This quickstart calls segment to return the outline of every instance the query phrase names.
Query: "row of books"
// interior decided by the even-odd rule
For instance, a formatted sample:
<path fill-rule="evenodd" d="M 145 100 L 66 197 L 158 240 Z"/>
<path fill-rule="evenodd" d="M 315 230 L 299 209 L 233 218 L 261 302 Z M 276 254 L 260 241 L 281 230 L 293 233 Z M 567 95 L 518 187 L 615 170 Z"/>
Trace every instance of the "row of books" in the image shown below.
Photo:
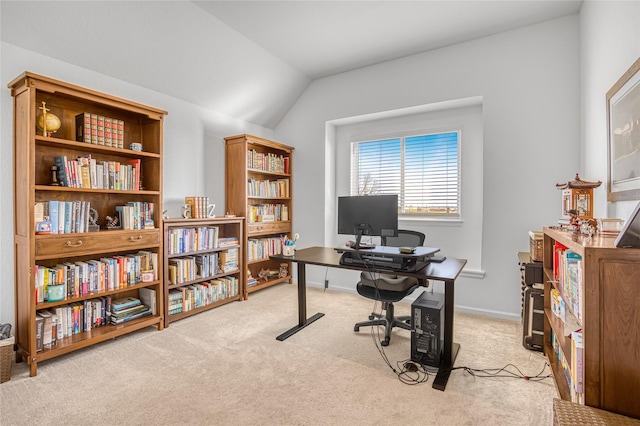
<path fill-rule="evenodd" d="M 34 269 L 35 285 L 35 297 L 36 303 L 42 303 L 48 301 L 48 285 L 63 285 L 65 298 L 71 298 L 100 293 L 129 287 L 142 281 L 142 272 L 152 272 L 157 280 L 157 268 L 158 262 L 157 253 L 146 251 L 141 251 L 135 254 L 121 255 L 110 257 L 105 257 L 95 260 L 68 262 L 49 267 L 36 264 Z"/>
<path fill-rule="evenodd" d="M 122 229 L 132 230 L 139 229 L 150 229 L 154 228 L 154 214 L 155 206 L 153 202 L 133 201 L 124 205 L 116 206 L 115 209 L 118 216 L 119 222 Z"/>
<path fill-rule="evenodd" d="M 290 196 L 289 187 L 289 179 L 280 179 L 272 181 L 266 180 L 258 180 L 251 178 L 248 181 L 248 196 L 251 197 L 274 198 L 285 198 Z"/>
<path fill-rule="evenodd" d="M 238 238 L 236 237 L 219 237 L 218 242 L 218 246 L 221 248 L 237 246 L 239 244 L 238 242 Z"/>
<path fill-rule="evenodd" d="M 213 212 L 209 212 L 209 197 L 199 196 L 189 196 L 185 198 L 185 205 L 189 206 L 191 214 L 190 217 L 195 219 L 199 219 L 206 218 L 211 216 Z"/>
<path fill-rule="evenodd" d="M 582 257 L 574 251 L 566 247 L 560 243 L 556 242 L 554 246 L 554 276 L 557 281 L 557 288 L 561 290 L 562 296 L 578 320 L 582 321 L 583 300 L 582 289 L 583 291 L 582 268 Z"/>
<path fill-rule="evenodd" d="M 272 255 L 281 254 L 284 241 L 286 237 L 285 235 L 255 239 L 249 239 L 247 245 L 247 251 L 248 261 L 253 261 L 265 259 Z"/>
<path fill-rule="evenodd" d="M 172 285 L 181 284 L 199 279 L 210 277 L 220 274 L 235 272 L 238 268 L 238 248 L 230 248 L 224 251 L 174 258 L 168 260 L 168 280 Z"/>
<path fill-rule="evenodd" d="M 53 309 L 41 310 L 37 312 L 36 321 L 36 344 L 37 352 L 45 349 L 49 349 L 56 345 L 58 340 L 102 326 L 110 322 L 110 316 L 111 296 L 103 296 L 97 298 L 60 306 Z"/>
<path fill-rule="evenodd" d="M 239 283 L 236 277 L 229 276 L 213 280 L 209 282 L 205 282 L 170 290 L 169 295 L 169 303 L 168 310 L 170 315 L 186 312 L 204 306 L 235 296 L 239 295 Z"/>
<path fill-rule="evenodd" d="M 551 335 L 551 342 L 555 355 L 562 370 L 563 375 L 568 385 L 570 392 L 570 397 L 572 402 L 584 404 L 584 355 L 583 336 L 581 330 L 573 331 L 569 335 L 571 347 L 571 354 L 564 354 L 559 344 L 556 334 L 552 330 Z"/>
<path fill-rule="evenodd" d="M 279 155 L 272 153 L 265 153 L 254 150 L 247 150 L 247 167 L 251 169 L 276 173 L 280 173 L 289 174 L 289 163 L 290 161 L 288 156 Z"/>
<path fill-rule="evenodd" d="M 51 226 L 45 227 L 37 227 L 35 232 L 40 233 L 63 234 L 88 232 L 90 213 L 90 201 L 68 201 L 50 200 L 36 202 L 34 206 L 34 218 L 36 225 L 47 221 Z"/>
<path fill-rule="evenodd" d="M 123 190 L 140 190 L 141 178 L 141 159 L 133 159 L 122 163 L 118 161 L 99 161 L 88 155 L 78 157 L 74 160 L 68 160 L 66 156 L 60 155 L 54 157 L 54 163 L 57 168 L 57 178 L 60 185 L 73 188 L 96 189 Z"/>
<path fill-rule="evenodd" d="M 205 227 L 171 228 L 168 233 L 167 248 L 169 255 L 187 253 L 218 248 L 219 228 L 214 226 L 207 226 Z"/>
<path fill-rule="evenodd" d="M 179 284 L 203 278 L 211 277 L 224 272 L 219 265 L 218 253 L 205 253 L 207 254 L 196 255 L 184 257 L 169 259 L 168 266 L 168 280 L 170 284 Z"/>
<path fill-rule="evenodd" d="M 284 204 L 255 204 L 253 205 L 248 205 L 247 216 L 248 223 L 254 223 L 272 221 L 289 221 L 288 206 Z M 266 218 L 270 218 L 270 220 L 266 220 Z"/>
<path fill-rule="evenodd" d="M 76 140 L 80 142 L 90 143 L 98 145 L 102 145 L 117 148 L 124 148 L 124 131 L 125 121 L 100 115 L 85 112 L 80 114 L 76 115 Z"/>

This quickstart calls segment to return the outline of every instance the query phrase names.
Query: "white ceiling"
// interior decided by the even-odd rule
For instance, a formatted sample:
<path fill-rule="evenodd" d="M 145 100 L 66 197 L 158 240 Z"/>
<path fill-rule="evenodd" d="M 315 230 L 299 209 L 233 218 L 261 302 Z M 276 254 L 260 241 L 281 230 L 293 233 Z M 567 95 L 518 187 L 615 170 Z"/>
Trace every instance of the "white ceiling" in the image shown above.
<path fill-rule="evenodd" d="M 580 9 L 581 1 L 538 1 L 195 1 L 196 4 L 288 64 L 311 78 L 317 78 L 450 45 L 575 13 Z"/>
<path fill-rule="evenodd" d="M 1 35 L 2 41 L 178 98 L 233 117 L 268 127 L 274 127 L 312 80 L 318 78 L 482 37 L 578 12 L 581 1 L 279 1 L 130 1 L 120 2 L 98 1 L 4 1 L 0 1 Z"/>

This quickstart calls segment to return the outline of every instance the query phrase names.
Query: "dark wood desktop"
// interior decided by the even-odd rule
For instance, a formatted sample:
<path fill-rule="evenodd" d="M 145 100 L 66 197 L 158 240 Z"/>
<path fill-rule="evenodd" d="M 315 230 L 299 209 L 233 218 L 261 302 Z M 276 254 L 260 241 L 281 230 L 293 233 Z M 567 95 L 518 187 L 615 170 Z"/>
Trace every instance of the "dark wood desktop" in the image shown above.
<path fill-rule="evenodd" d="M 442 281 L 445 285 L 445 314 L 443 356 L 439 371 L 431 387 L 444 391 L 460 345 L 453 342 L 454 298 L 454 283 L 467 261 L 463 259 L 449 258 L 440 263 L 428 263 L 423 269 L 414 272 L 398 271 L 393 272 L 398 275 Z M 372 269 L 354 265 L 344 265 L 340 263 L 341 254 L 333 248 L 325 247 L 312 247 L 296 250 L 294 256 L 275 255 L 270 257 L 274 259 L 297 262 L 298 300 L 298 324 L 292 328 L 278 336 L 277 340 L 284 340 L 312 323 L 323 316 L 323 313 L 317 313 L 307 319 L 306 304 L 306 265 L 313 265 L 363 271 Z"/>

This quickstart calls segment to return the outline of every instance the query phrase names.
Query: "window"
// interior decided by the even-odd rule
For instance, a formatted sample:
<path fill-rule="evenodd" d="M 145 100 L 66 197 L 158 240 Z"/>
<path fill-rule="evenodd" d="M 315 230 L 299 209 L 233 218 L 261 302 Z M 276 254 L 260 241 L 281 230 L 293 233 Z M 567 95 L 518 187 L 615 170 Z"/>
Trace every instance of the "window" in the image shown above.
<path fill-rule="evenodd" d="M 460 131 L 393 138 L 382 140 L 351 142 L 351 195 L 382 194 L 399 194 L 399 213 L 405 215 L 455 218 L 459 217 L 460 192 Z"/>

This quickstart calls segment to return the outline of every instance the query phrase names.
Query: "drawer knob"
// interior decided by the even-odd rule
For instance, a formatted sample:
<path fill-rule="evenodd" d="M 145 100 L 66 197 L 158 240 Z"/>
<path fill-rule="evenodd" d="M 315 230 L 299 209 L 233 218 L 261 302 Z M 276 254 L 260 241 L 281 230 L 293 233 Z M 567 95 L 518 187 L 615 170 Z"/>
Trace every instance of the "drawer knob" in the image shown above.
<path fill-rule="evenodd" d="M 65 245 L 69 247 L 80 247 L 82 244 L 82 240 L 76 240 L 78 241 L 74 244 L 70 240 L 66 241 Z"/>
<path fill-rule="evenodd" d="M 133 242 L 142 240 L 143 239 L 142 235 L 138 235 L 137 238 L 133 236 L 131 236 L 130 235 L 129 240 Z"/>

